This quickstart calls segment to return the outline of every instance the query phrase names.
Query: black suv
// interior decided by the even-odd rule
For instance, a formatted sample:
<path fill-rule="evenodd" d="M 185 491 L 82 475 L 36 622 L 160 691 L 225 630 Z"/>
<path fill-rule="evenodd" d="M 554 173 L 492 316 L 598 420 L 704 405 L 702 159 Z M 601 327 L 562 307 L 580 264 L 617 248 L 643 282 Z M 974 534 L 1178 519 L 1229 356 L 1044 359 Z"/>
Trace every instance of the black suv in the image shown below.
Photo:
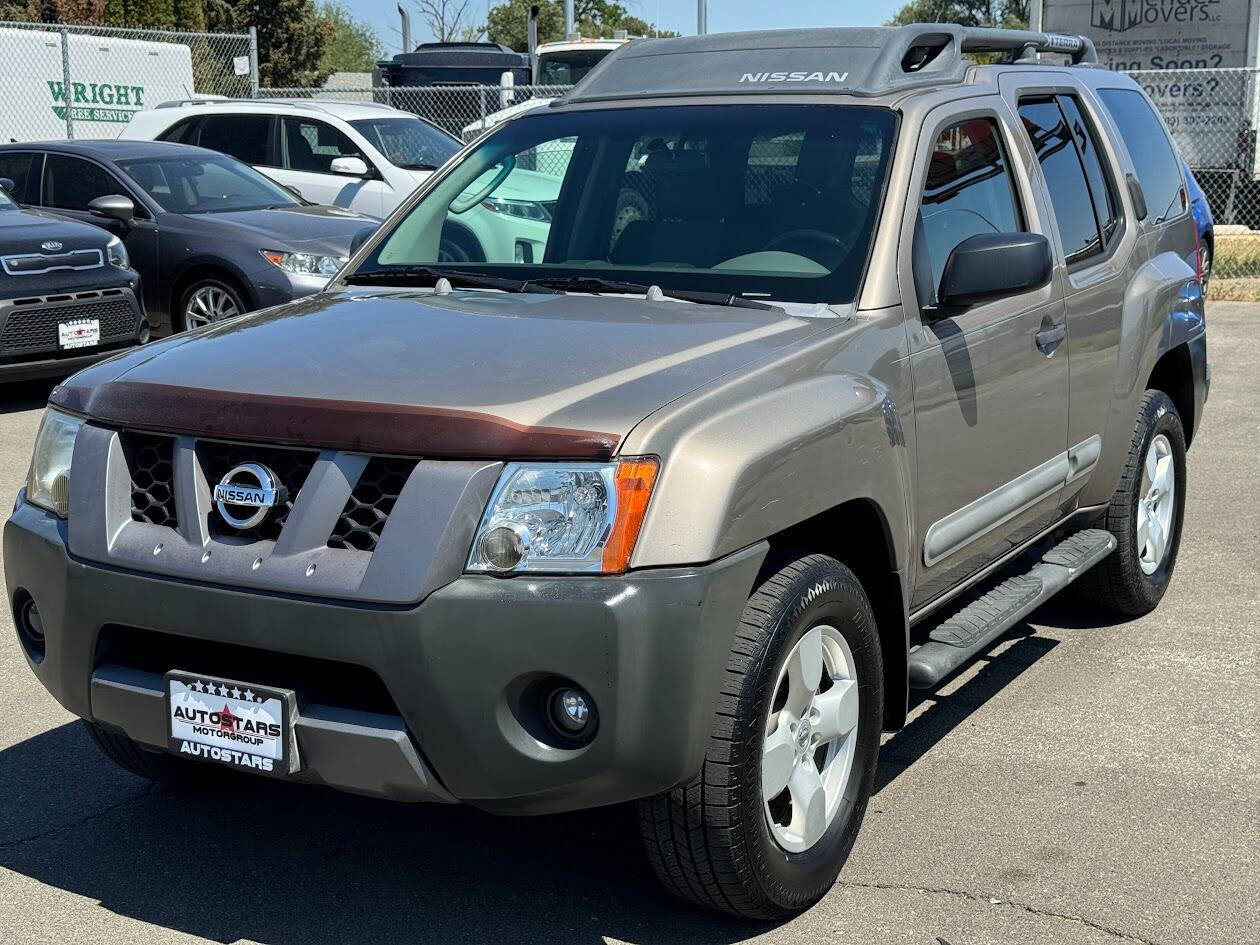
<path fill-rule="evenodd" d="M 148 341 L 149 326 L 138 300 L 139 275 L 130 267 L 127 251 L 118 238 L 98 228 L 39 211 L 20 209 L 8 194 L 14 182 L 0 178 L 0 382 L 72 372 L 111 351 Z"/>

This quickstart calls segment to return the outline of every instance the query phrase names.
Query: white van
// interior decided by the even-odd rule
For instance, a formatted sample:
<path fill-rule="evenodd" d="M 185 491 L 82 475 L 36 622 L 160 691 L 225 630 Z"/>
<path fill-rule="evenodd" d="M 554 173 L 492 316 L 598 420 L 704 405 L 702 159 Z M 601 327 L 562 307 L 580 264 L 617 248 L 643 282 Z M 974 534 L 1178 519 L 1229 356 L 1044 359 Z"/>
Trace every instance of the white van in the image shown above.
<path fill-rule="evenodd" d="M 24 142 L 66 138 L 66 110 L 71 109 L 75 138 L 115 138 L 139 110 L 151 108 L 163 101 L 189 95 L 194 86 L 191 52 L 188 45 L 72 33 L 68 36 L 71 86 L 65 88 L 61 34 L 52 31 L 5 27 L 0 29 L 0 62 L 10 64 L 5 71 L 5 108 L 0 111 L 0 142 Z"/>

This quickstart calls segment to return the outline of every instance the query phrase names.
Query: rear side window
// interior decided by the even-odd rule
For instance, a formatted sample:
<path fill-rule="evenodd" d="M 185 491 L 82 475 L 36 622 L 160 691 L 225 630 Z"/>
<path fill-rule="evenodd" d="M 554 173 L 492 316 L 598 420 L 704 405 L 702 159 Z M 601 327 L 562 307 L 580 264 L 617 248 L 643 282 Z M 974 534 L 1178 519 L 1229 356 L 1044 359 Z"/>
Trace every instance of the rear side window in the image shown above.
<path fill-rule="evenodd" d="M 1179 163 L 1165 132 L 1147 99 L 1140 91 L 1125 89 L 1103 89 L 1097 93 L 1115 123 L 1132 159 L 1152 222 L 1159 223 L 1179 213 L 1184 207 L 1183 179 Z"/>
<path fill-rule="evenodd" d="M 195 144 L 198 124 L 202 118 L 198 116 L 182 120 L 158 136 L 158 140 L 180 143 Z"/>
<path fill-rule="evenodd" d="M 272 118 L 267 115 L 209 115 L 202 120 L 196 142 L 187 137 L 184 143 L 194 143 L 206 148 L 230 155 L 247 164 L 265 166 L 271 163 L 269 156 L 269 147 Z"/>
<path fill-rule="evenodd" d="M 1072 132 L 1062 111 L 1054 99 L 1023 100 L 1019 106 L 1019 115 L 1024 128 L 1031 140 L 1041 166 L 1067 262 L 1072 263 L 1102 251 L 1103 245 L 1091 195 Z"/>
<path fill-rule="evenodd" d="M 958 244 L 975 235 L 1022 231 L 1022 218 L 1013 187 L 1008 161 L 995 120 L 987 118 L 973 118 L 951 125 L 939 134 L 934 144 L 921 204 L 918 231 L 915 236 L 916 280 L 920 266 L 926 276 L 923 254 L 931 267 L 931 286 L 918 286 L 923 301 L 933 300 L 949 255 Z"/>
<path fill-rule="evenodd" d="M 359 148 L 342 132 L 321 121 L 285 117 L 283 121 L 284 137 L 286 157 L 284 167 L 294 170 L 321 173 L 331 173 L 331 161 L 340 157 L 363 157 Z"/>
<path fill-rule="evenodd" d="M 43 206 L 68 210 L 87 211 L 89 202 L 99 197 L 118 194 L 127 195 L 125 188 L 109 173 L 95 164 L 81 158 L 48 153 L 43 178 Z"/>
<path fill-rule="evenodd" d="M 33 152 L 0 152 L 0 178 L 10 178 L 15 185 L 11 194 L 12 199 L 20 203 L 37 203 L 36 190 L 38 186 L 39 155 Z"/>
<path fill-rule="evenodd" d="M 1117 202 L 1103 166 L 1104 159 L 1097 145 L 1097 137 L 1081 110 L 1076 97 L 1064 95 L 1057 98 L 1062 109 L 1086 174 L 1095 212 L 1105 244 L 1109 242 L 1118 222 Z"/>

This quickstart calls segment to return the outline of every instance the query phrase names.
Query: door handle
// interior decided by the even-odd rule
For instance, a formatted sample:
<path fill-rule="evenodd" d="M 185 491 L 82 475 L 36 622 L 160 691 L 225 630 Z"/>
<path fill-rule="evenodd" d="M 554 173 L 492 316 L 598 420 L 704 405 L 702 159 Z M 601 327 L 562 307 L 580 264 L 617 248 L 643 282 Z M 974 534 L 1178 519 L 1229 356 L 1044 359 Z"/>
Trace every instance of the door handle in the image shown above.
<path fill-rule="evenodd" d="M 1035 336 L 1036 343 L 1039 349 L 1048 356 L 1052 355 L 1066 338 L 1066 325 L 1061 324 L 1037 332 Z"/>

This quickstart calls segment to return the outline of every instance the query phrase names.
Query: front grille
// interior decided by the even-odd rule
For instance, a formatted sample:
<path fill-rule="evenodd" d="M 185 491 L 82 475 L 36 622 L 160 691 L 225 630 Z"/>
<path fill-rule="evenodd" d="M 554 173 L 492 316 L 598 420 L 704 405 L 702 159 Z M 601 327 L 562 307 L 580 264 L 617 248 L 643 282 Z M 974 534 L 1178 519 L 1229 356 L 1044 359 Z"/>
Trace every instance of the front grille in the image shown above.
<path fill-rule="evenodd" d="M 7 255 L 0 258 L 0 263 L 7 274 L 15 276 L 45 274 L 49 272 L 67 270 L 78 271 L 102 268 L 104 264 L 104 255 L 100 249 L 82 249 L 50 254 L 39 253 Z"/>
<path fill-rule="evenodd" d="M 138 322 L 137 311 L 129 297 L 120 290 L 115 291 L 15 300 L 11 305 L 0 341 L 0 354 L 17 353 L 42 349 L 57 349 L 59 345 L 58 325 L 76 319 L 94 318 L 99 320 L 101 344 L 136 336 Z M 81 298 L 79 304 L 54 304 Z"/>
<path fill-rule="evenodd" d="M 275 505 L 261 524 L 249 529 L 236 529 L 225 521 L 213 505 L 209 517 L 210 533 L 216 537 L 241 538 L 252 540 L 277 540 L 301 489 L 318 457 L 318 451 L 267 447 L 202 440 L 196 446 L 197 456 L 211 491 L 235 467 L 243 463 L 258 463 L 270 470 L 283 486 L 286 494 L 283 500 Z"/>
<path fill-rule="evenodd" d="M 374 551 L 389 515 L 416 465 L 416 459 L 373 457 L 367 464 L 343 510 L 328 540 L 329 547 L 350 550 Z"/>
<path fill-rule="evenodd" d="M 119 435 L 131 478 L 132 520 L 173 528 L 177 526 L 174 492 L 174 437 L 126 431 Z"/>

